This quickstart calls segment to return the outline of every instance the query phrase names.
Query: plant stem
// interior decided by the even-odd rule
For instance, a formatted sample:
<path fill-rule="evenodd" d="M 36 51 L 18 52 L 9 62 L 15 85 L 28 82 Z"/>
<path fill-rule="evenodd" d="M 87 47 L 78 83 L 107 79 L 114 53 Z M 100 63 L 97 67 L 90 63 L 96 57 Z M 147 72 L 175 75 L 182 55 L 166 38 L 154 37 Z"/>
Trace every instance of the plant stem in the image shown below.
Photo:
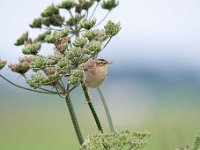
<path fill-rule="evenodd" d="M 97 86 L 97 90 L 99 94 L 101 100 L 103 104 L 104 108 L 105 109 L 107 118 L 111 132 L 115 131 L 114 128 L 111 115 L 106 101 L 102 91 L 99 86 L 98 88 Z"/>
<path fill-rule="evenodd" d="M 103 19 L 102 17 L 102 20 L 97 23 L 94 27 L 96 27 L 100 25 L 100 24 L 104 22 L 104 21 L 110 13 L 112 11 L 108 11 L 106 15 L 105 15 Z"/>
<path fill-rule="evenodd" d="M 65 98 L 69 111 L 72 122 L 77 136 L 78 140 L 81 146 L 83 144 L 84 140 L 79 126 L 76 115 L 74 111 L 73 107 L 69 94 L 67 94 L 67 96 Z"/>
<path fill-rule="evenodd" d="M 0 74 L 0 77 L 9 83 L 12 84 L 14 86 L 25 90 L 32 91 L 32 92 L 42 93 L 42 94 L 57 94 L 57 92 L 54 92 L 54 91 L 49 91 L 49 90 L 47 91 L 45 90 L 45 91 L 38 91 L 38 90 L 31 89 L 18 85 L 7 79 L 7 78 Z M 44 89 L 41 88 L 41 90 L 44 90 Z M 46 91 L 46 92 L 45 91 Z"/>
<path fill-rule="evenodd" d="M 99 4 L 99 3 L 98 1 L 91 15 L 88 20 L 90 20 L 93 16 Z"/>
<path fill-rule="evenodd" d="M 106 43 L 101 50 L 102 50 L 108 45 L 112 38 L 111 36 L 108 41 Z"/>
<path fill-rule="evenodd" d="M 89 95 L 87 87 L 82 83 L 81 86 L 82 84 L 82 88 L 84 92 L 84 94 L 86 98 L 86 100 L 90 109 L 95 121 L 97 126 L 99 130 L 103 133 L 103 130 L 99 119 L 93 105 L 91 101 L 91 97 Z"/>

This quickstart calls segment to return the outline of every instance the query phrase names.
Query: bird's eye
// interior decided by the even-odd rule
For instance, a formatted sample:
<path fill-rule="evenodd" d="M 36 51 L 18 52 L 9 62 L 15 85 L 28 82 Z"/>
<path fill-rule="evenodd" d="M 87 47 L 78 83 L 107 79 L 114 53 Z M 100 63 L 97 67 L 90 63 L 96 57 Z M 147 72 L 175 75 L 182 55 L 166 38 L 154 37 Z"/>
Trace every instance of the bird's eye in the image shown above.
<path fill-rule="evenodd" d="M 101 62 L 102 67 L 103 66 L 106 65 L 106 62 Z"/>

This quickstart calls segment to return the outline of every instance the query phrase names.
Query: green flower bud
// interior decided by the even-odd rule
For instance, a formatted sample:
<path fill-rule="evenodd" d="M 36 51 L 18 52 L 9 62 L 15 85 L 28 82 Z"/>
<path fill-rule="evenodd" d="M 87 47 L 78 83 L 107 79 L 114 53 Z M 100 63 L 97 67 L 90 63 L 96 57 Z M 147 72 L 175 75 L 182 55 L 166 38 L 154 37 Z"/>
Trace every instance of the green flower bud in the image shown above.
<path fill-rule="evenodd" d="M 63 29 L 54 33 L 53 36 L 55 33 L 56 39 L 63 38 L 63 37 L 68 36 L 69 30 L 70 29 L 67 28 Z"/>
<path fill-rule="evenodd" d="M 96 41 L 92 41 L 84 47 L 84 52 L 87 54 L 91 55 L 98 54 L 101 49 L 101 42 Z"/>
<path fill-rule="evenodd" d="M 27 62 L 22 62 L 24 63 L 13 64 L 9 64 L 8 66 L 11 70 L 11 71 L 24 75 L 30 68 L 30 64 Z"/>
<path fill-rule="evenodd" d="M 15 44 L 17 46 L 23 45 L 25 42 L 26 41 L 28 40 L 28 32 L 27 32 L 23 34 L 19 37 L 19 40 L 18 38 Z"/>
<path fill-rule="evenodd" d="M 51 19 L 51 25 L 60 27 L 61 26 L 63 25 L 65 18 L 59 15 L 53 15 Z"/>
<path fill-rule="evenodd" d="M 71 61 L 73 65 L 78 65 L 79 62 L 82 55 L 82 49 L 79 47 L 73 47 L 75 48 L 72 48 L 68 51 L 67 56 L 68 60 L 70 60 Z"/>
<path fill-rule="evenodd" d="M 44 33 L 39 35 L 35 40 L 35 42 L 43 42 L 45 39 L 47 35 L 51 35 L 51 31 L 48 31 L 44 32 Z"/>
<path fill-rule="evenodd" d="M 73 44 L 75 47 L 79 47 L 83 48 L 87 42 L 88 41 L 87 38 L 80 38 L 78 37 Z"/>
<path fill-rule="evenodd" d="M 27 84 L 29 84 L 29 86 L 35 89 L 40 88 L 38 87 L 42 86 L 44 79 L 44 78 L 40 72 L 36 72 L 38 73 L 31 75 L 31 78 L 26 80 Z"/>
<path fill-rule="evenodd" d="M 85 142 L 81 145 L 80 150 L 89 150 L 100 149 L 104 150 L 108 149 L 109 150 L 115 150 L 120 149 L 120 150 L 129 148 L 134 149 L 139 149 L 143 147 L 146 143 L 147 139 L 150 137 L 150 133 L 146 132 L 142 133 L 143 132 L 136 132 L 138 133 L 137 135 L 135 131 L 134 133 L 132 133 L 127 130 L 119 132 L 117 131 L 109 133 L 97 133 L 89 135 L 86 139 Z"/>
<path fill-rule="evenodd" d="M 33 43 L 30 43 L 25 46 L 22 50 L 22 53 L 28 55 L 36 55 L 39 51 L 41 48 L 41 43 L 37 42 Z"/>
<path fill-rule="evenodd" d="M 69 10 L 73 8 L 75 5 L 75 4 L 74 0 L 65 0 L 59 4 L 58 7 L 61 8 Z"/>
<path fill-rule="evenodd" d="M 60 74 L 64 75 L 64 74 L 68 73 L 72 66 L 71 65 L 70 61 L 66 58 L 62 58 L 62 59 L 58 61 L 58 62 L 55 66 L 59 73 Z"/>
<path fill-rule="evenodd" d="M 104 26 L 106 34 L 107 35 L 111 38 L 112 37 L 116 35 L 116 33 L 117 35 L 120 30 L 121 30 L 120 23 L 116 23 L 116 24 L 111 21 L 107 21 L 109 22 L 105 25 L 107 26 Z"/>
<path fill-rule="evenodd" d="M 47 57 L 47 61 L 46 64 L 49 65 L 53 65 L 57 64 L 57 63 L 62 57 L 62 56 L 57 54 L 55 55 L 50 55 Z"/>
<path fill-rule="evenodd" d="M 45 41 L 48 43 L 55 43 L 56 42 L 56 38 L 52 35 L 48 35 L 45 37 Z"/>
<path fill-rule="evenodd" d="M 42 23 L 43 24 L 48 27 L 51 25 L 61 27 L 62 26 L 65 19 L 65 18 L 59 15 L 55 15 L 54 13 L 54 15 L 47 17 L 43 18 Z"/>
<path fill-rule="evenodd" d="M 84 18 L 84 15 L 82 15 L 76 14 L 74 18 L 70 18 L 67 22 L 67 25 L 72 26 L 76 24 L 83 18 Z"/>
<path fill-rule="evenodd" d="M 118 6 L 119 2 L 116 0 L 106 0 L 105 2 L 104 0 L 101 6 L 104 10 L 105 9 L 109 10 L 109 11 Z"/>
<path fill-rule="evenodd" d="M 96 19 L 92 19 L 94 20 L 82 20 L 80 23 L 80 27 L 83 28 L 87 29 L 88 30 L 92 28 L 95 24 L 96 23 Z"/>
<path fill-rule="evenodd" d="M 58 40 L 64 37 L 68 36 L 69 30 L 70 29 L 66 28 L 64 29 L 63 29 L 59 31 L 54 31 L 53 34 L 49 35 L 46 36 L 45 41 L 49 43 L 54 43 Z"/>
<path fill-rule="evenodd" d="M 95 30 L 90 30 L 86 31 L 81 35 L 86 38 L 90 41 L 94 39 L 96 37 L 97 33 L 97 31 Z"/>
<path fill-rule="evenodd" d="M 84 73 L 82 69 L 75 69 L 77 70 L 73 70 L 69 78 L 70 85 L 71 84 L 73 85 L 78 84 L 82 81 L 83 81 L 84 77 Z"/>
<path fill-rule="evenodd" d="M 7 62 L 8 61 L 2 60 L 0 57 L 0 70 L 3 69 Z"/>
<path fill-rule="evenodd" d="M 52 5 L 47 7 L 41 14 L 42 17 L 47 17 L 51 16 L 55 14 L 58 15 L 59 14 L 59 10 L 56 6 L 52 4 Z"/>
<path fill-rule="evenodd" d="M 46 64 L 46 58 L 44 57 L 39 56 L 35 56 L 32 60 L 30 65 L 33 70 L 36 71 L 43 70 L 45 68 Z"/>
<path fill-rule="evenodd" d="M 69 18 L 71 19 L 67 20 L 67 22 L 66 22 L 68 26 L 73 26 L 74 24 L 74 19 L 73 18 Z"/>
<path fill-rule="evenodd" d="M 33 20 L 33 21 L 29 26 L 32 28 L 41 28 L 42 24 L 42 18 L 37 18 Z"/>

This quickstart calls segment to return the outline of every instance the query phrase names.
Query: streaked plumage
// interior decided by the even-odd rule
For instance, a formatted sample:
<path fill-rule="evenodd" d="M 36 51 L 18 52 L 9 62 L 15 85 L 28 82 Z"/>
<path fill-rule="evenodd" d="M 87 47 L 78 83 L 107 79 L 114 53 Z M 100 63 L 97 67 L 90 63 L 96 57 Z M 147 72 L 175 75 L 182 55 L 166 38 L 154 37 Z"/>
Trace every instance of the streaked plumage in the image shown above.
<path fill-rule="evenodd" d="M 85 77 L 84 78 L 84 84 L 87 86 L 85 87 L 91 88 L 95 88 L 102 84 L 105 79 L 106 76 L 108 72 L 109 63 L 110 65 L 111 63 L 103 59 L 98 59 L 94 60 L 91 60 L 84 63 L 79 66 L 83 69 Z"/>

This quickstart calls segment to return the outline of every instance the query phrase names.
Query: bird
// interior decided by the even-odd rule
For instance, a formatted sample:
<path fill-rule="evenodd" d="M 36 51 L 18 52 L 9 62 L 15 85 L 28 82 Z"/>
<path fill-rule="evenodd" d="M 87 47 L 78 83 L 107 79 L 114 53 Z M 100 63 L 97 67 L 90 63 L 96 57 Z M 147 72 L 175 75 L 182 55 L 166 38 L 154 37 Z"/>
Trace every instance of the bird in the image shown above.
<path fill-rule="evenodd" d="M 108 72 L 109 65 L 113 63 L 106 61 L 108 60 L 102 59 L 96 59 L 94 60 L 90 60 L 81 64 L 79 67 L 84 71 L 84 75 L 83 84 L 88 88 L 95 88 L 101 85 L 105 79 L 106 76 Z"/>

